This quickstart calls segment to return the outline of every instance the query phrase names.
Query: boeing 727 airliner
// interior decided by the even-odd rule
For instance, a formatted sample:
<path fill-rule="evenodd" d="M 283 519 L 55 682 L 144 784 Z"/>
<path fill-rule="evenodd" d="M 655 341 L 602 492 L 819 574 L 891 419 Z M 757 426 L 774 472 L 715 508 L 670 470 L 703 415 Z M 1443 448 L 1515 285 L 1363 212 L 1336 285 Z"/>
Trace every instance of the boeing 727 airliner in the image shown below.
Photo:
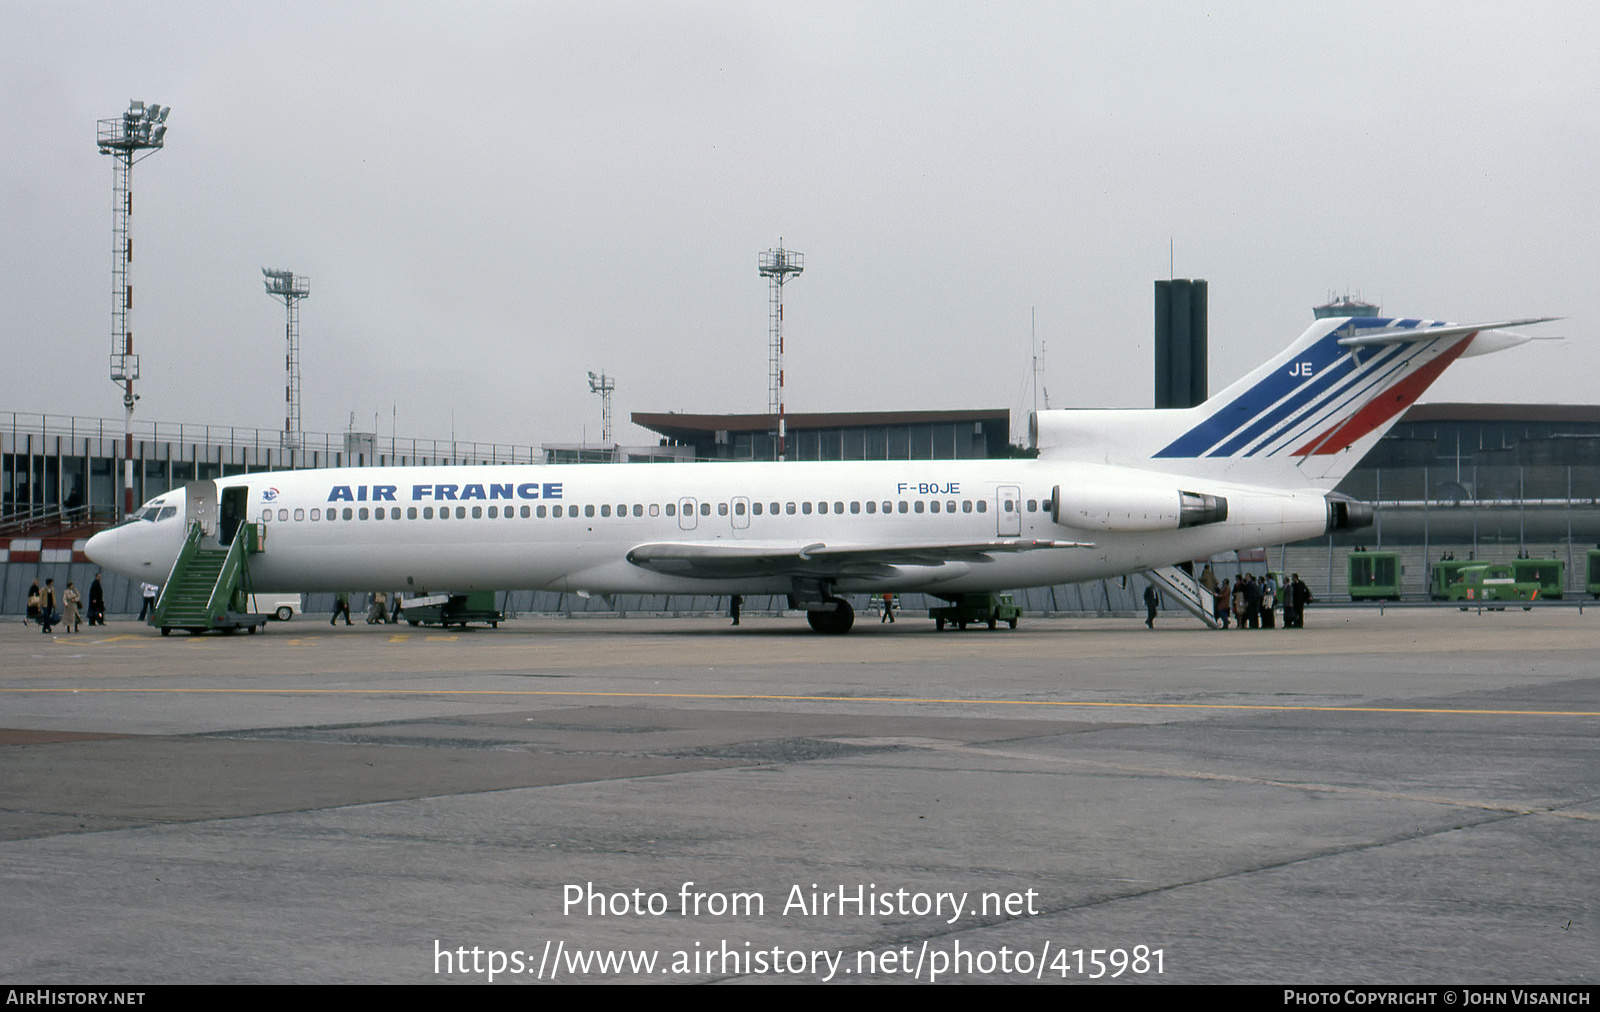
<path fill-rule="evenodd" d="M 1086 580 L 1159 568 L 1235 549 L 1296 541 L 1365 522 L 1371 511 L 1332 493 L 1339 481 L 1452 361 L 1530 340 L 1503 328 L 1545 322 L 1534 318 L 1466 326 L 1419 319 L 1343 318 L 1319 320 L 1284 352 L 1195 408 L 1176 410 L 1046 410 L 1029 419 L 1036 459 L 681 464 L 655 467 L 624 465 L 372 467 L 258 473 L 195 483 L 151 500 L 125 523 L 92 537 L 86 551 L 95 562 L 139 580 L 164 583 L 194 522 L 209 540 L 226 545 L 244 521 L 259 525 L 261 549 L 248 566 L 257 593 L 402 587 L 409 592 L 540 589 L 598 594 L 785 594 L 820 632 L 844 633 L 854 621 L 845 593 L 921 592 L 943 597 Z"/>

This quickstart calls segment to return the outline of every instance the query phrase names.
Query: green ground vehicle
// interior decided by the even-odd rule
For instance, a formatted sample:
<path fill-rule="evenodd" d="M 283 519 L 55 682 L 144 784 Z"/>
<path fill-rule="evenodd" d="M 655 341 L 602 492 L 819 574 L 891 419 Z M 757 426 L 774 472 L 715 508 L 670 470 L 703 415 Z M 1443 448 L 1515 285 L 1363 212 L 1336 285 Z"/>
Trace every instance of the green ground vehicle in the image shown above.
<path fill-rule="evenodd" d="M 1479 603 L 1486 602 L 1532 602 L 1541 596 L 1541 585 L 1535 580 L 1518 581 L 1510 564 L 1477 563 L 1460 570 L 1460 580 L 1450 584 L 1447 591 L 1449 600 Z"/>
<path fill-rule="evenodd" d="M 1434 600 L 1452 600 L 1450 593 L 1451 586 L 1461 581 L 1461 574 L 1466 568 L 1486 564 L 1478 561 L 1449 559 L 1437 561 L 1431 564 L 1429 584 L 1429 597 Z"/>
<path fill-rule="evenodd" d="M 1538 559 L 1524 558 L 1510 562 L 1513 574 L 1517 582 L 1535 582 L 1539 584 L 1539 598 L 1559 599 L 1563 596 L 1565 577 L 1565 563 L 1561 560 L 1546 558 Z"/>
<path fill-rule="evenodd" d="M 455 625 L 465 628 L 469 623 L 482 622 L 496 628 L 505 615 L 495 607 L 495 591 L 481 591 L 464 594 L 442 594 L 402 601 L 401 618 L 413 626 L 424 625 L 450 626 Z"/>
<path fill-rule="evenodd" d="M 1347 554 L 1347 585 L 1351 600 L 1401 600 L 1401 581 L 1404 570 L 1398 552 L 1358 550 Z"/>
<path fill-rule="evenodd" d="M 990 629 L 995 629 L 1000 622 L 1006 622 L 1011 629 L 1016 628 L 1021 611 L 1014 603 L 1012 594 L 964 594 L 954 598 L 944 598 L 952 604 L 929 609 L 929 617 L 935 620 L 936 630 L 943 631 L 947 624 L 952 624 L 963 631 L 970 624 L 986 623 Z"/>

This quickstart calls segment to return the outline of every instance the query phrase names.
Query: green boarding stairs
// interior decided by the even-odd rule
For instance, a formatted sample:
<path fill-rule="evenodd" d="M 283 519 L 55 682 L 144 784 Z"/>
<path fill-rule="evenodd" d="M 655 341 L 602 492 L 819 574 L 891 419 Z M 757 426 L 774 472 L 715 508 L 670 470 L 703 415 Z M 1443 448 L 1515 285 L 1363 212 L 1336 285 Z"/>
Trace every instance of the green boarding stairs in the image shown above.
<path fill-rule="evenodd" d="M 148 622 L 166 635 L 176 628 L 198 633 L 216 629 L 231 632 L 244 627 L 252 634 L 265 625 L 268 615 L 250 613 L 248 606 L 253 590 L 250 580 L 248 558 L 262 549 L 261 524 L 241 522 L 227 547 L 206 547 L 202 524 L 192 521 L 184 543 Z"/>

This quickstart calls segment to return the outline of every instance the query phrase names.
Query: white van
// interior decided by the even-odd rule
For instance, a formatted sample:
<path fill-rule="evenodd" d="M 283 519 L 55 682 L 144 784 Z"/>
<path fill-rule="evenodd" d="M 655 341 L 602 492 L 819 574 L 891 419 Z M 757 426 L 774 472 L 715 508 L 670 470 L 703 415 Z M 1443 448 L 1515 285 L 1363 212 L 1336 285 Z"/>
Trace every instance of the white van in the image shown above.
<path fill-rule="evenodd" d="M 249 604 L 250 613 L 267 614 L 280 621 L 288 621 L 295 615 L 304 612 L 301 595 L 263 595 L 250 595 Z"/>

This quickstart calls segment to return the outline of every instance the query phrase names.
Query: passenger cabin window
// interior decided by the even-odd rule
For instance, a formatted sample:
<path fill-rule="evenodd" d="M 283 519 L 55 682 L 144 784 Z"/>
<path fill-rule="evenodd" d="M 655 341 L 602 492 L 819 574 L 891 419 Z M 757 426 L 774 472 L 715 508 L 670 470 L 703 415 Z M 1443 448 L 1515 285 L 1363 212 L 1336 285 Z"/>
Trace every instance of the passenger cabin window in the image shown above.
<path fill-rule="evenodd" d="M 649 516 L 654 517 L 659 516 L 660 508 L 659 504 L 652 503 L 649 507 Z"/>
<path fill-rule="evenodd" d="M 310 520 L 315 521 L 319 521 L 321 518 L 321 512 L 319 508 L 313 508 L 310 512 Z"/>
<path fill-rule="evenodd" d="M 744 502 L 741 501 L 734 504 L 734 513 L 738 516 L 744 516 L 746 512 L 746 507 Z"/>
<path fill-rule="evenodd" d="M 304 509 L 298 508 L 294 510 L 294 520 L 298 522 L 305 520 L 305 513 Z"/>
<path fill-rule="evenodd" d="M 866 504 L 866 512 L 869 514 L 876 514 L 876 501 L 868 501 Z"/>
<path fill-rule="evenodd" d="M 789 502 L 785 504 L 785 513 L 788 515 L 794 515 L 796 511 L 796 504 L 793 502 Z M 809 514 L 809 505 L 806 510 Z"/>
<path fill-rule="evenodd" d="M 601 516 L 609 518 L 611 515 L 611 508 L 610 504 L 603 504 L 601 507 Z"/>
<path fill-rule="evenodd" d="M 978 500 L 975 505 L 977 513 L 985 513 L 987 509 L 987 500 Z"/>
<path fill-rule="evenodd" d="M 718 503 L 717 506 L 718 516 L 727 516 L 729 512 L 727 503 Z M 741 513 L 742 515 L 742 508 Z"/>
<path fill-rule="evenodd" d="M 810 515 L 813 511 L 813 504 L 809 501 L 801 503 L 801 512 L 805 515 Z"/>
<path fill-rule="evenodd" d="M 665 505 L 666 516 L 671 517 L 676 516 L 676 508 L 674 503 L 669 503 Z"/>
<path fill-rule="evenodd" d="M 919 500 L 914 503 L 914 509 L 915 513 L 920 514 L 924 513 L 925 509 L 925 505 L 923 501 Z"/>
<path fill-rule="evenodd" d="M 263 509 L 261 518 L 263 522 L 271 521 L 272 517 L 272 511 L 269 507 L 265 509 Z M 159 515 L 159 510 L 153 510 L 149 512 Z M 154 520 L 156 516 L 152 516 L 148 519 Z"/>

